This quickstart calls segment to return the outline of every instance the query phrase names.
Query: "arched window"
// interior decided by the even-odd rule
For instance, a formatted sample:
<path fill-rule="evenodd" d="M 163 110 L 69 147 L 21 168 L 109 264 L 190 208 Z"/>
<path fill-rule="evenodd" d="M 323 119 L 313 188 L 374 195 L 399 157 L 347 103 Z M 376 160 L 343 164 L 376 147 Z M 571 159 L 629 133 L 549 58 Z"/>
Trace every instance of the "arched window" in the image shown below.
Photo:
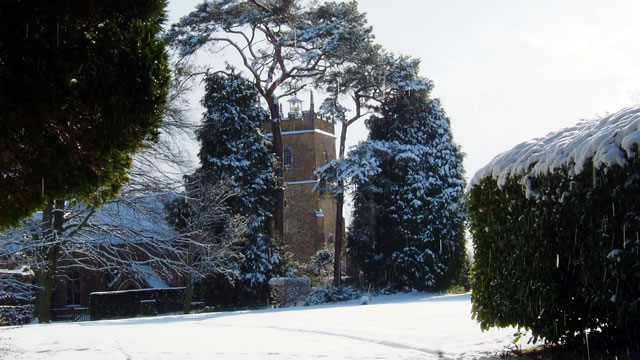
<path fill-rule="evenodd" d="M 292 165 L 292 152 L 290 148 L 289 147 L 285 147 L 284 149 L 283 156 L 283 162 L 285 167 L 291 167 Z"/>
<path fill-rule="evenodd" d="M 329 154 L 326 150 L 324 151 L 323 152 L 323 161 L 324 165 L 328 164 L 329 160 Z"/>

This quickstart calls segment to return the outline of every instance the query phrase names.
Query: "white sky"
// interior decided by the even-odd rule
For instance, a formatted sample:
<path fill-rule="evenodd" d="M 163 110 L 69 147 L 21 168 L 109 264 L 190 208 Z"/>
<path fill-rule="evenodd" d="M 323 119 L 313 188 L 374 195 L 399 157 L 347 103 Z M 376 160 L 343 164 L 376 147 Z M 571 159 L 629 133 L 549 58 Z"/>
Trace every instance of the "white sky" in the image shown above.
<path fill-rule="evenodd" d="M 454 138 L 466 154 L 465 167 L 469 178 L 496 155 L 522 142 L 574 124 L 581 119 L 591 119 L 640 102 L 640 1 L 630 0 L 606 1 L 591 0 L 571 1 L 539 0 L 535 1 L 505 0 L 469 1 L 403 0 L 359 0 L 359 9 L 367 14 L 377 42 L 390 51 L 421 58 L 421 75 L 435 81 L 433 96 L 440 99 L 451 120 Z M 169 0 L 170 23 L 189 13 L 200 0 Z M 351 145 L 367 136 L 362 122 L 349 129 Z"/>

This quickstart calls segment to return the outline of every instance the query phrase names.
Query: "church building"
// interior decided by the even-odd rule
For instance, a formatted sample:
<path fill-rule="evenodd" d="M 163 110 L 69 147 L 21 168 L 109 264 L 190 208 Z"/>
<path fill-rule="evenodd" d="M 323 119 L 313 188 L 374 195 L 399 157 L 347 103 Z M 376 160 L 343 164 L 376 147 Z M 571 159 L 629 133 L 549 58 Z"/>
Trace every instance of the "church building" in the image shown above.
<path fill-rule="evenodd" d="M 285 195 L 284 224 L 284 242 L 287 251 L 291 252 L 296 260 L 305 262 L 320 249 L 332 249 L 335 230 L 336 202 L 329 194 L 322 197 L 312 190 L 317 183 L 314 171 L 332 160 L 336 159 L 336 136 L 333 122 L 329 121 L 321 115 L 315 113 L 312 93 L 309 110 L 302 110 L 303 101 L 295 96 L 288 100 L 289 104 L 289 112 L 285 114 L 281 111 L 280 116 L 284 150 L 283 151 Z"/>

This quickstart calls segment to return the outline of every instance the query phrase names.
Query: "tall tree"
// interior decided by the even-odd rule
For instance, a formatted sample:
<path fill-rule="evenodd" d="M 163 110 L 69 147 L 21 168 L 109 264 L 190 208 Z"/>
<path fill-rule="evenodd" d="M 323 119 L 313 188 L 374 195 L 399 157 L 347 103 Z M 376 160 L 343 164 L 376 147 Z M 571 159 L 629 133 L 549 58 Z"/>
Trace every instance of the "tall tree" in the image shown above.
<path fill-rule="evenodd" d="M 237 54 L 255 88 L 265 101 L 269 109 L 274 152 L 281 165 L 283 160 L 283 145 L 280 124 L 279 98 L 293 93 L 302 88 L 306 82 L 325 73 L 327 69 L 350 58 L 357 48 L 371 40 L 371 29 L 367 27 L 365 16 L 357 11 L 357 2 L 339 3 L 330 3 L 304 8 L 299 0 L 210 0 L 198 5 L 196 10 L 173 25 L 167 36 L 168 42 L 179 48 L 183 55 L 190 55 L 209 43 L 217 46 L 216 51 L 222 47 L 230 48 Z M 281 236 L 284 230 L 284 189 L 281 184 L 276 190 L 274 216 L 275 225 Z"/>
<path fill-rule="evenodd" d="M 259 297 L 266 292 L 268 279 L 281 272 L 282 260 L 276 241 L 271 234 L 271 224 L 274 195 L 277 184 L 276 170 L 278 166 L 271 149 L 271 143 L 261 130 L 262 124 L 269 118 L 269 114 L 260 107 L 259 96 L 253 85 L 229 68 L 227 72 L 218 72 L 205 76 L 205 94 L 202 103 L 206 110 L 202 125 L 197 131 L 197 137 L 200 143 L 199 157 L 201 165 L 193 174 L 187 177 L 186 189 L 188 197 L 199 198 L 202 188 L 228 187 L 234 196 L 225 198 L 225 203 L 232 215 L 244 217 L 249 225 L 242 235 L 244 241 L 236 243 L 236 250 L 244 256 L 236 259 L 237 276 L 233 279 L 235 291 L 239 297 L 246 296 Z"/>
<path fill-rule="evenodd" d="M 386 97 L 396 92 L 406 89 L 428 89 L 428 84 L 418 78 L 418 60 L 403 56 L 398 57 L 383 51 L 379 45 L 362 46 L 350 61 L 333 68 L 324 76 L 318 79 L 317 83 L 324 88 L 330 94 L 322 104 L 321 109 L 341 125 L 338 160 L 343 160 L 345 156 L 346 141 L 348 127 L 357 121 L 367 116 L 371 111 L 375 112 L 384 101 Z M 343 242 L 343 215 L 345 182 L 339 174 L 330 174 L 336 177 L 337 181 L 334 194 L 337 202 L 334 259 L 334 285 L 339 285 L 341 278 L 341 257 Z M 340 99 L 341 95 L 346 95 L 352 102 L 354 112 L 352 116 L 347 117 L 348 109 L 341 104 Z M 322 177 L 323 171 L 318 172 Z M 333 170 L 340 171 L 340 167 Z"/>
<path fill-rule="evenodd" d="M 465 255 L 464 236 L 464 223 L 466 216 L 463 192 L 465 184 L 461 153 L 451 136 L 449 121 L 437 100 L 429 98 L 431 83 L 416 78 L 423 83 L 419 87 L 393 90 L 386 96 L 379 115 L 369 118 L 367 124 L 370 130 L 369 140 L 361 143 L 350 151 L 346 159 L 329 164 L 320 170 L 322 174 L 320 186 L 327 191 L 341 192 L 338 179 L 354 188 L 354 219 L 349 229 L 348 255 L 363 271 L 367 280 L 374 285 L 423 290 L 432 290 L 446 287 L 462 267 Z"/>
<path fill-rule="evenodd" d="M 0 18 L 0 113 L 0 195 L 0 227 L 13 225 L 54 199 L 84 197 L 98 203 L 114 196 L 127 179 L 126 170 L 131 165 L 131 154 L 140 149 L 146 139 L 155 139 L 167 93 L 168 73 L 164 44 L 158 37 L 164 17 L 165 0 L 150 0 L 133 5 L 128 1 L 18 1 L 3 2 Z"/>

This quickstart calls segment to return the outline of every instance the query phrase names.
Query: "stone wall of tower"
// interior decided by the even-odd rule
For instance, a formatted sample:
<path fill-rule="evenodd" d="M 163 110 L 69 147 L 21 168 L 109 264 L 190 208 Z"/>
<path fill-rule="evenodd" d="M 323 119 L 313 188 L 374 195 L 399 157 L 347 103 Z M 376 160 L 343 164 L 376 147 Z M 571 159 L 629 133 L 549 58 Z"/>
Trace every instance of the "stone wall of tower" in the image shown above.
<path fill-rule="evenodd" d="M 327 248 L 333 245 L 335 226 L 336 207 L 335 200 L 328 196 L 320 198 L 313 188 L 316 184 L 314 171 L 326 163 L 336 158 L 335 142 L 336 138 L 333 124 L 318 116 L 312 111 L 283 114 L 281 124 L 284 147 L 291 155 L 291 165 L 285 168 L 285 206 L 284 223 L 285 227 L 284 242 L 286 249 L 293 254 L 295 260 L 305 262 L 320 249 Z"/>

